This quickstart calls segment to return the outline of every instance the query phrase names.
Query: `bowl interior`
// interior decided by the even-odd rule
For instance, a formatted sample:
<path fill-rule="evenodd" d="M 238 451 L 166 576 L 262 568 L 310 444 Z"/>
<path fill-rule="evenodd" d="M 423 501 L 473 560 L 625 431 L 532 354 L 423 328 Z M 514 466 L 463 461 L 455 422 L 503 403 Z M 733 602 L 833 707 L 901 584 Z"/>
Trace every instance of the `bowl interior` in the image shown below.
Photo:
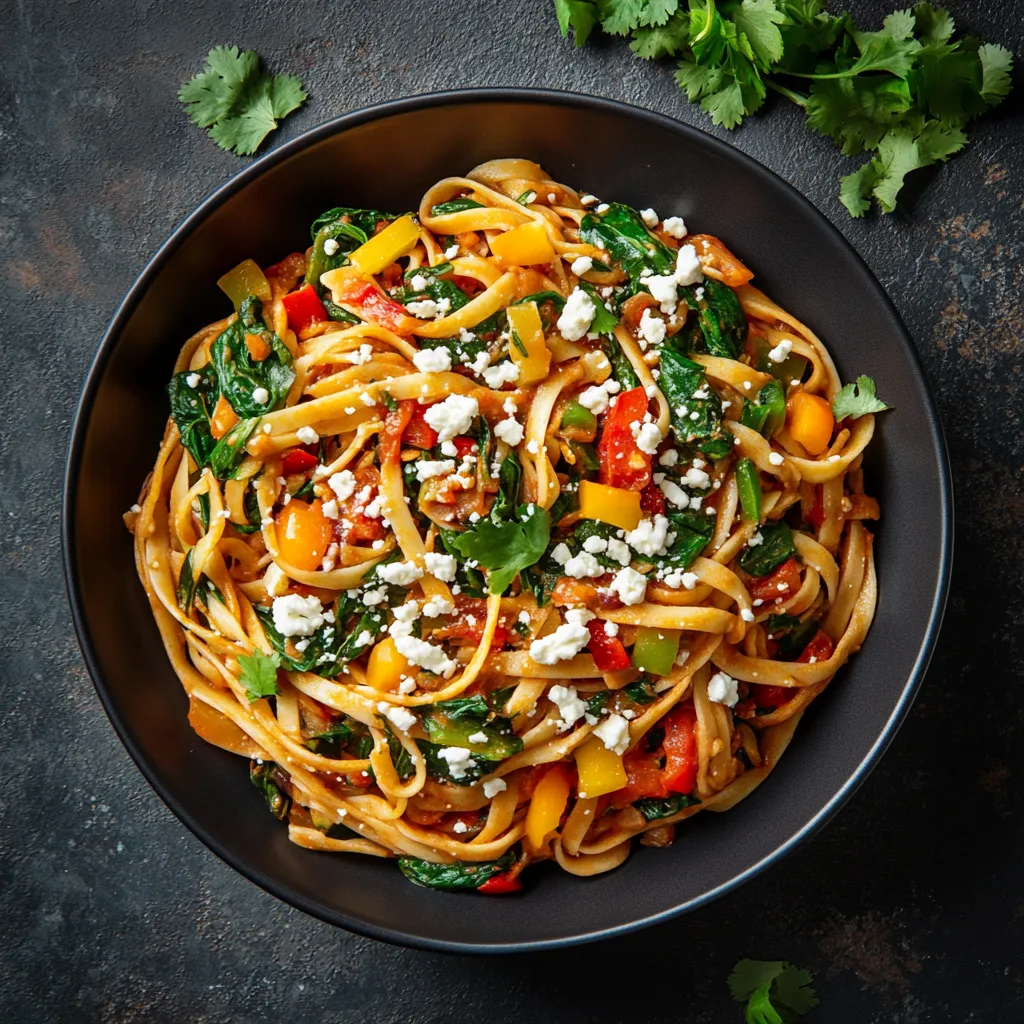
<path fill-rule="evenodd" d="M 215 852 L 271 892 L 328 920 L 383 939 L 444 948 L 495 949 L 571 941 L 637 925 L 703 902 L 752 873 L 820 821 L 846 797 L 889 739 L 919 679 L 938 622 L 948 565 L 948 492 L 942 441 L 922 373 L 896 313 L 857 255 L 809 204 L 773 174 L 710 137 L 660 117 L 609 102 L 561 94 L 475 92 L 407 101 L 343 118 L 277 151 L 229 183 L 183 225 L 148 268 L 115 318 L 86 389 L 69 460 L 65 523 L 67 570 L 83 650 L 105 706 L 133 758 L 168 804 Z M 521 896 L 500 903 L 415 888 L 387 861 L 307 852 L 292 845 L 248 781 L 244 762 L 198 741 L 186 722 L 186 698 L 167 661 L 134 569 L 131 542 L 120 520 L 152 465 L 167 413 L 164 388 L 180 345 L 194 330 L 226 313 L 215 278 L 246 256 L 266 265 L 309 245 L 308 224 L 334 204 L 414 210 L 424 189 L 441 177 L 463 173 L 485 159 L 510 155 L 534 158 L 556 179 L 603 197 L 683 216 L 691 228 L 719 235 L 756 271 L 755 283 L 810 326 L 827 342 L 844 379 L 870 372 L 897 411 L 881 419 L 867 462 L 869 489 L 882 503 L 877 549 L 881 599 L 873 628 L 863 648 L 812 708 L 780 766 L 756 794 L 726 815 L 698 814 L 668 850 L 636 850 L 622 869 L 587 881 L 541 867 Z"/>

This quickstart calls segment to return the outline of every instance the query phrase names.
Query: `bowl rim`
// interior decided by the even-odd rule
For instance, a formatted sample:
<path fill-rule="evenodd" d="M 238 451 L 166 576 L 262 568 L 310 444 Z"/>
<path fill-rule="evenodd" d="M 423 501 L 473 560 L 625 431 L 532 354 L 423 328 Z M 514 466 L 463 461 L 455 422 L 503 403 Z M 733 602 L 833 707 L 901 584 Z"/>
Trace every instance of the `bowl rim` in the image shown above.
<path fill-rule="evenodd" d="M 171 812 L 216 856 L 268 893 L 318 919 L 370 938 L 402 946 L 442 952 L 488 954 L 528 952 L 565 947 L 625 935 L 669 920 L 706 905 L 752 879 L 814 834 L 849 800 L 881 758 L 910 709 L 933 655 L 947 602 L 953 550 L 953 497 L 948 449 L 932 390 L 919 354 L 892 300 L 852 244 L 810 200 L 774 171 L 742 151 L 700 129 L 653 110 L 604 97 L 547 88 L 477 87 L 424 93 L 359 108 L 317 125 L 259 158 L 222 183 L 175 228 L 144 267 L 112 315 L 89 369 L 71 425 L 66 457 L 61 510 L 61 541 L 66 591 L 78 643 L 98 698 L 118 737 L 144 778 Z M 766 856 L 722 884 L 698 896 L 645 917 L 575 935 L 507 943 L 480 943 L 435 939 L 379 925 L 333 910 L 308 898 L 249 864 L 211 836 L 181 803 L 164 790 L 148 762 L 148 754 L 136 744 L 110 695 L 86 623 L 77 569 L 77 481 L 92 409 L 104 372 L 121 333 L 167 261 L 210 214 L 268 170 L 335 134 L 379 119 L 440 106 L 501 102 L 558 105 L 632 118 L 683 136 L 742 166 L 750 174 L 784 188 L 808 210 L 814 220 L 852 255 L 865 285 L 888 310 L 898 328 L 898 342 L 905 351 L 923 401 L 931 441 L 939 467 L 940 567 L 926 626 L 911 672 L 882 730 L 849 778 L 806 824 Z"/>

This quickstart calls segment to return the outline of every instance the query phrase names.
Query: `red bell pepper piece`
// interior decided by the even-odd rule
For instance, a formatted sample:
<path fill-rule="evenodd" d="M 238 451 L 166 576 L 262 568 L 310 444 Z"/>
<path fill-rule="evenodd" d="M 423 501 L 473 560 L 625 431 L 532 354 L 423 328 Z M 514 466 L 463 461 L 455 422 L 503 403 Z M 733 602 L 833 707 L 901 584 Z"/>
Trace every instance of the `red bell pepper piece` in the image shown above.
<path fill-rule="evenodd" d="M 282 473 L 286 476 L 304 472 L 315 467 L 318 463 L 317 456 L 301 448 L 296 448 L 288 451 L 282 458 Z"/>
<path fill-rule="evenodd" d="M 807 519 L 816 529 L 820 529 L 824 518 L 823 493 L 823 489 L 821 485 L 814 486 L 814 496 L 813 501 L 807 514 Z"/>
<path fill-rule="evenodd" d="M 801 585 L 800 564 L 795 557 L 790 557 L 767 576 L 753 578 L 747 583 L 747 588 L 753 600 L 768 603 L 778 598 L 788 599 L 796 594 Z"/>
<path fill-rule="evenodd" d="M 797 663 L 811 663 L 812 658 L 817 662 L 828 660 L 832 655 L 834 648 L 833 640 L 820 628 L 796 660 Z"/>
<path fill-rule="evenodd" d="M 664 515 L 666 510 L 666 501 L 663 493 L 660 488 L 652 482 L 645 487 L 641 494 L 641 510 L 646 518 L 653 518 L 656 514 Z"/>
<path fill-rule="evenodd" d="M 599 483 L 625 489 L 641 491 L 651 482 L 651 456 L 640 450 L 632 433 L 631 424 L 642 421 L 648 410 L 648 399 L 643 387 L 637 387 L 619 395 L 615 403 L 604 416 L 604 421 L 598 445 Z"/>
<path fill-rule="evenodd" d="M 692 704 L 687 703 L 672 710 L 663 720 L 665 731 L 664 745 L 665 761 L 663 780 L 666 789 L 671 793 L 689 794 L 696 785 L 698 762 L 696 731 L 696 713 Z"/>
<path fill-rule="evenodd" d="M 382 465 L 399 462 L 403 433 L 413 416 L 417 402 L 411 399 L 399 401 L 394 411 L 389 411 L 384 423 L 378 445 L 378 450 Z"/>
<path fill-rule="evenodd" d="M 522 890 L 522 883 L 518 875 L 514 875 L 509 871 L 492 876 L 483 883 L 477 887 L 477 891 L 488 895 L 497 895 L 510 893 Z"/>
<path fill-rule="evenodd" d="M 598 670 L 603 671 L 616 671 L 630 667 L 630 657 L 623 644 L 619 638 L 608 633 L 605 620 L 593 619 L 587 625 L 590 635 L 590 640 L 588 646 Z"/>
<path fill-rule="evenodd" d="M 437 444 L 438 434 L 425 420 L 425 413 L 430 406 L 417 404 L 404 433 L 404 439 L 407 443 L 425 450 L 429 450 Z"/>
<path fill-rule="evenodd" d="M 311 284 L 306 284 L 302 288 L 283 297 L 282 302 L 286 312 L 289 326 L 295 332 L 300 332 L 312 324 L 329 320 L 327 312 L 316 292 Z"/>
<path fill-rule="evenodd" d="M 621 809 L 642 798 L 663 798 L 669 795 L 663 780 L 663 771 L 659 765 L 660 751 L 648 752 L 636 747 L 623 757 L 623 766 L 627 775 L 627 785 L 611 794 L 611 804 L 616 809 Z"/>
<path fill-rule="evenodd" d="M 412 328 L 421 322 L 411 317 L 403 306 L 394 301 L 381 290 L 373 280 L 357 275 L 353 275 L 333 286 L 335 298 L 346 307 L 350 307 L 364 320 L 373 322 L 397 333 L 409 334 Z"/>
<path fill-rule="evenodd" d="M 478 445 L 476 441 L 471 438 L 464 436 L 453 438 L 453 443 L 457 451 L 458 458 L 462 459 L 469 455 L 476 454 L 478 449 Z"/>
<path fill-rule="evenodd" d="M 797 692 L 797 688 L 758 684 L 750 684 L 751 699 L 755 708 L 770 709 L 775 709 L 788 703 Z"/>

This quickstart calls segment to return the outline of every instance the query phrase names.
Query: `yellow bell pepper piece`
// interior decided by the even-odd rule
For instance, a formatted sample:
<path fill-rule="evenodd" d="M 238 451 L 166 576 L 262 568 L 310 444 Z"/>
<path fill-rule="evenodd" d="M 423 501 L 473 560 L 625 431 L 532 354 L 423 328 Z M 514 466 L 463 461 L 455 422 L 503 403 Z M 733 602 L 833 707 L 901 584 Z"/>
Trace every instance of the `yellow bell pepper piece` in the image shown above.
<path fill-rule="evenodd" d="M 557 829 L 567 804 L 570 790 L 570 777 L 567 768 L 561 764 L 555 764 L 543 777 L 536 787 L 527 812 L 526 821 L 526 836 L 530 844 L 535 848 L 540 848 L 549 834 Z"/>
<path fill-rule="evenodd" d="M 396 691 L 401 677 L 409 672 L 409 665 L 406 659 L 398 652 L 394 639 L 388 635 L 371 650 L 367 668 L 367 684 L 377 690 L 383 692 Z"/>
<path fill-rule="evenodd" d="M 546 379 L 550 368 L 551 354 L 546 345 L 541 318 L 535 301 L 508 307 L 507 312 L 509 325 L 514 334 L 510 343 L 510 355 L 513 362 L 519 369 L 520 373 L 517 383 L 520 387 L 530 385 Z M 525 355 L 516 343 L 517 337 L 526 351 Z"/>
<path fill-rule="evenodd" d="M 579 489 L 581 517 L 607 523 L 628 531 L 635 530 L 642 518 L 639 492 L 605 485 L 590 481 L 581 481 Z"/>
<path fill-rule="evenodd" d="M 350 254 L 350 262 L 364 273 L 371 276 L 379 273 L 400 257 L 409 253 L 416 244 L 420 236 L 418 224 L 414 221 L 411 215 L 406 215 L 393 222 Z"/>
<path fill-rule="evenodd" d="M 264 302 L 269 302 L 272 294 L 268 280 L 258 265 L 252 259 L 246 259 L 218 279 L 217 284 L 231 300 L 237 313 L 242 303 L 249 295 L 255 295 Z"/>
<path fill-rule="evenodd" d="M 625 786 L 628 780 L 621 755 L 606 747 L 602 740 L 596 737 L 592 737 L 575 749 L 575 756 L 579 778 L 579 793 L 581 798 L 593 798 L 613 792 Z"/>
<path fill-rule="evenodd" d="M 812 455 L 817 455 L 828 447 L 835 425 L 835 421 L 830 404 L 823 398 L 807 393 L 799 392 L 790 398 L 787 404 L 787 411 L 790 435 Z"/>
<path fill-rule="evenodd" d="M 544 225 L 538 221 L 532 221 L 502 233 L 493 239 L 490 246 L 493 255 L 507 265 L 526 266 L 549 263 L 555 259 L 555 252 Z"/>

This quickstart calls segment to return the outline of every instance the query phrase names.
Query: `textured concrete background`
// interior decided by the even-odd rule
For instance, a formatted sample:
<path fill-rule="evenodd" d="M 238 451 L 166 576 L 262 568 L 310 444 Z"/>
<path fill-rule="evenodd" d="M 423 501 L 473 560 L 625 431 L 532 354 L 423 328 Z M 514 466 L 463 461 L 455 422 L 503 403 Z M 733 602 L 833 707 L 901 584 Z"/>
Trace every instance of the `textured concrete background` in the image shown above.
<path fill-rule="evenodd" d="M 849 237 L 893 296 L 932 376 L 952 453 L 957 495 L 957 561 L 946 627 L 921 696 L 883 763 L 825 832 L 736 894 L 673 924 L 619 941 L 538 956 L 483 961 L 401 950 L 346 934 L 289 909 L 226 868 L 172 817 L 129 762 L 93 694 L 71 630 L 60 571 L 58 507 L 67 431 L 84 375 L 115 305 L 160 242 L 197 203 L 243 164 L 189 124 L 174 95 L 216 43 L 257 48 L 272 68 L 300 74 L 312 98 L 271 140 L 275 145 L 347 109 L 433 89 L 483 84 L 558 87 L 619 98 L 709 128 L 673 85 L 670 65 L 646 66 L 613 40 L 577 52 L 558 36 L 549 0 L 415 2 L 187 3 L 14 0 L 4 5 L 0 47 L 0 290 L 4 376 L 0 455 L 0 675 L 3 685 L 0 767 L 0 1013 L 8 1022 L 193 1022 L 305 1020 L 338 1022 L 601 1021 L 729 1022 L 741 1019 L 723 984 L 738 957 L 789 958 L 813 971 L 824 1004 L 812 1019 L 846 1024 L 1020 1020 L 1024 1014 L 1023 768 L 1024 450 L 1022 431 L 1024 140 L 1019 101 L 972 129 L 973 145 L 936 175 L 925 174 L 895 216 L 852 223 L 836 199 L 838 179 L 851 165 L 780 102 L 728 139 L 795 184 Z M 1024 54 L 1022 5 L 952 1 L 953 12 L 975 32 Z M 888 3 L 850 3 L 865 25 L 881 18 Z"/>

